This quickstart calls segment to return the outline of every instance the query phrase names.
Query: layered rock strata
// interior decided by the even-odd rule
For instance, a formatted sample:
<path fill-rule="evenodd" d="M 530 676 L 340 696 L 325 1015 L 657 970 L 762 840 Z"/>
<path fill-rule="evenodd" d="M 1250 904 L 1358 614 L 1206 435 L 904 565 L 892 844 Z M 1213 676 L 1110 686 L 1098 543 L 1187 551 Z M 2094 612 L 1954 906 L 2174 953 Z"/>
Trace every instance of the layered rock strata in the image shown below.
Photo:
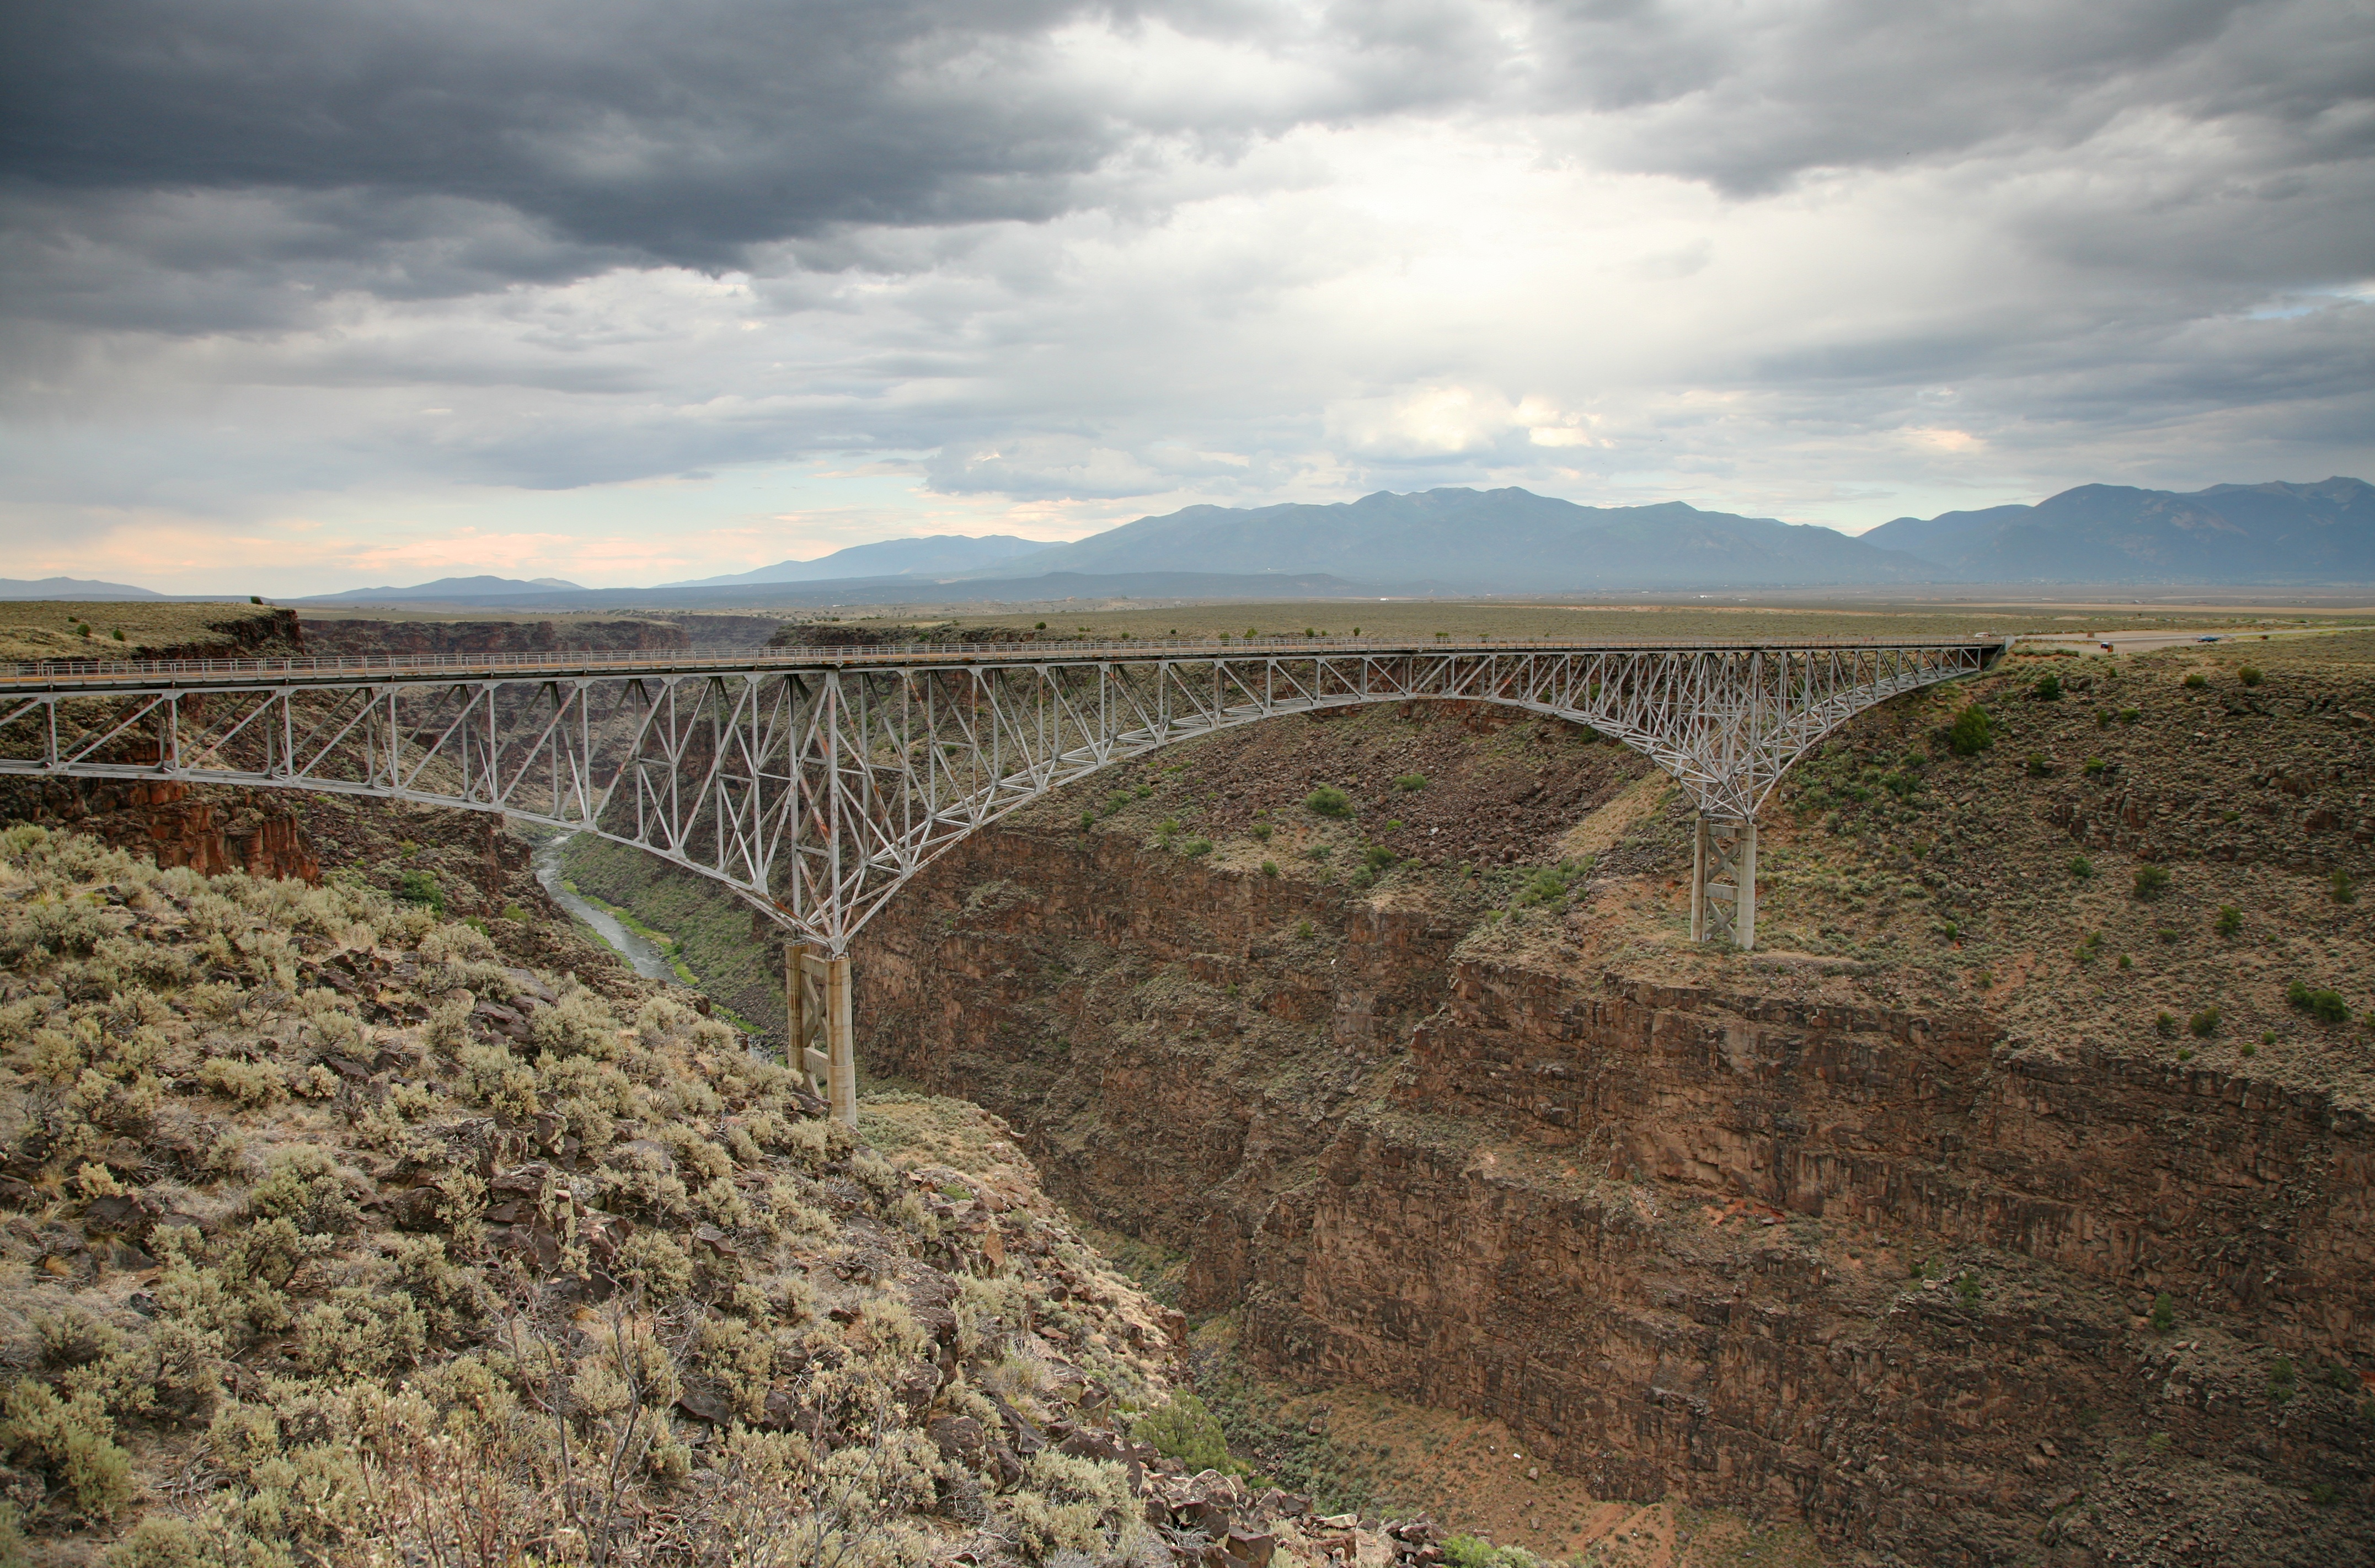
<path fill-rule="evenodd" d="M 1927 1562 L 2012 1561 L 2045 1542 L 2074 1562 L 2116 1544 L 2096 1507 L 2145 1482 L 2120 1464 L 2132 1448 L 2192 1468 L 2160 1507 L 2172 1542 L 2231 1507 L 2298 1514 L 2302 1487 L 2366 1505 L 2368 1456 L 2359 1366 L 2375 1364 L 2375 1143 L 2363 1115 L 2323 1096 L 2086 1047 L 2015 1049 L 1978 1008 L 1908 1010 L 1853 979 L 1734 963 L 1708 984 L 1545 960 L 1459 958 L 1463 925 L 1282 878 L 1230 875 L 1114 840 L 1009 827 L 970 840 L 875 922 L 859 951 L 861 1059 L 1008 1116 L 1069 1202 L 1131 1234 L 1185 1244 L 1190 1310 L 1242 1309 L 1242 1351 L 1275 1373 L 1364 1384 L 1507 1422 L 1557 1465 L 1624 1497 L 1681 1496 L 1805 1516 L 1834 1539 Z M 2317 1561 L 2276 1523 L 2251 1561 Z M 2166 1333 L 2146 1316 L 2164 1293 L 2176 1316 Z"/>

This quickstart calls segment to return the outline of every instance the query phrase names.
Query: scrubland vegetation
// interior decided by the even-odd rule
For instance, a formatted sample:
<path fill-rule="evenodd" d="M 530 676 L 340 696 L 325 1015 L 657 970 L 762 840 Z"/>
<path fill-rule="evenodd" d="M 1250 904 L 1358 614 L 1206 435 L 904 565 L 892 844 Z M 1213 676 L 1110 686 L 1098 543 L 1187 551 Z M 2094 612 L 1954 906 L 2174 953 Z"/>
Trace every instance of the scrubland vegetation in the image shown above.
<path fill-rule="evenodd" d="M 970 1543 L 979 1562 L 1081 1552 L 1109 1562 L 1158 1550 L 1129 1490 L 1128 1427 L 1165 1407 L 1174 1347 L 1160 1310 L 1105 1273 L 1056 1215 L 995 1125 L 968 1108 L 932 1102 L 973 1133 L 885 1157 L 826 1118 L 798 1080 L 674 992 L 613 970 L 581 979 L 514 966 L 485 933 L 370 890 L 167 871 L 89 840 L 18 826 L 0 842 L 0 1560 L 171 1568 L 206 1564 L 612 1562 L 916 1564 Z M 963 1147 L 998 1153 L 987 1177 L 933 1161 Z"/>

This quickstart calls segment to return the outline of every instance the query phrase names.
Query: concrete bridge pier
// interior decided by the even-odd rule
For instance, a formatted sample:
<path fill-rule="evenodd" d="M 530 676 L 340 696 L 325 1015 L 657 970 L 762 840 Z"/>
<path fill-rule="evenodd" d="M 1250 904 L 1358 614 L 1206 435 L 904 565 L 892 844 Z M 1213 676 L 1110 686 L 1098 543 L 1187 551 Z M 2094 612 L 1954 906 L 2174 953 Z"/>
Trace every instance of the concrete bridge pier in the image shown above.
<path fill-rule="evenodd" d="M 857 1118 L 850 960 L 845 955 L 832 956 L 822 948 L 795 942 L 785 949 L 791 1067 L 808 1077 L 818 1093 L 826 1100 L 834 1117 L 854 1127 Z"/>
<path fill-rule="evenodd" d="M 1727 941 L 1743 951 L 1755 947 L 1756 914 L 1756 830 L 1754 819 L 1724 818 L 1701 812 L 1696 823 L 1691 911 L 1691 935 L 1694 941 Z"/>

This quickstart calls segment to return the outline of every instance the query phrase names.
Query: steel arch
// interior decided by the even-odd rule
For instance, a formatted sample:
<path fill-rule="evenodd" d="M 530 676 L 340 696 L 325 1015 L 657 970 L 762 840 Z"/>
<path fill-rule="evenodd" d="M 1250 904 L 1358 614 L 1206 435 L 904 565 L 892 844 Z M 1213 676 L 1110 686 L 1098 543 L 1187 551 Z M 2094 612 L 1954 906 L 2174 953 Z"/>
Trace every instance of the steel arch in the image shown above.
<path fill-rule="evenodd" d="M 0 775 L 163 779 L 360 795 L 503 813 L 626 843 L 724 884 L 808 942 L 837 955 L 875 911 L 951 843 L 1056 788 L 1166 745 L 1273 716 L 1383 701 L 1431 700 L 1489 701 L 1587 725 L 1644 752 L 1678 781 L 1707 818 L 1748 824 L 1792 760 L 1854 713 L 1914 689 L 1975 673 L 2002 655 L 2002 643 L 1655 644 L 1290 643 L 766 651 L 705 657 L 668 654 L 254 661 L 0 668 Z"/>

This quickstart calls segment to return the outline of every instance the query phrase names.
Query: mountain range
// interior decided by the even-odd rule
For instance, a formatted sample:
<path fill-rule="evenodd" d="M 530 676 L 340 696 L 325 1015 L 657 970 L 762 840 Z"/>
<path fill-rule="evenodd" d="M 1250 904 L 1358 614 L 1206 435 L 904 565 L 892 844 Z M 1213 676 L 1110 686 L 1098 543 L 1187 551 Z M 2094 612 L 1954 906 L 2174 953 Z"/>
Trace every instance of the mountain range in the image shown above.
<path fill-rule="evenodd" d="M 807 560 L 789 560 L 746 572 L 658 584 L 662 587 L 701 587 L 870 578 L 924 573 L 945 574 L 977 572 L 1016 556 L 1047 548 L 1044 542 L 1000 535 L 978 536 L 942 535 L 893 539 L 851 547 Z"/>
<path fill-rule="evenodd" d="M 2036 503 L 1891 520 L 1861 536 L 1671 503 L 1592 507 L 1516 489 L 1380 492 L 1348 502 L 1236 509 L 1202 505 L 1139 519 L 1082 540 L 1048 546 L 1010 536 L 932 536 L 882 541 L 744 572 L 646 588 L 588 590 L 557 578 L 454 577 L 408 587 L 384 586 L 289 601 L 297 605 L 418 604 L 549 610 L 1037 601 L 1076 597 L 1240 597 L 1505 594 L 1960 583 L 2321 584 L 2375 582 L 2375 486 L 2337 477 L 2315 484 L 2218 485 L 2190 493 L 2088 484 Z M 53 578 L 37 584 L 0 580 L 0 597 L 148 597 L 146 589 Z"/>
<path fill-rule="evenodd" d="M 1424 582 L 1441 590 L 1481 593 L 1927 581 L 1937 574 L 1929 562 L 1822 527 L 1702 511 L 1682 502 L 1616 508 L 1589 507 L 1511 488 L 1486 491 L 1452 488 L 1409 494 L 1380 492 L 1343 504 L 1288 503 L 1245 511 L 1203 505 L 1129 523 L 1076 543 L 1053 547 L 1001 564 L 1001 577 L 1040 571 L 1109 572 L 1229 569 L 1240 572 L 1325 572 L 1380 586 Z"/>
<path fill-rule="evenodd" d="M 587 591 L 578 584 L 557 577 L 520 580 L 490 575 L 443 578 L 409 587 L 384 586 L 351 590 L 294 601 L 298 603 L 332 604 L 354 601 L 379 601 L 393 597 L 420 600 L 490 599 L 510 595 Z"/>
<path fill-rule="evenodd" d="M 98 581 L 57 576 L 36 580 L 0 579 L 0 600 L 50 600 L 68 602 L 102 602 L 164 599 L 169 596 L 142 587 Z"/>
<path fill-rule="evenodd" d="M 1950 580 L 2092 582 L 2375 583 L 2375 487 L 2356 478 L 2334 477 L 2316 484 L 2219 485 L 2189 494 L 2093 484 L 2063 491 L 2039 503 L 1944 513 L 1932 519 L 1899 518 L 1866 532 L 1863 542 L 1933 561 Z"/>

